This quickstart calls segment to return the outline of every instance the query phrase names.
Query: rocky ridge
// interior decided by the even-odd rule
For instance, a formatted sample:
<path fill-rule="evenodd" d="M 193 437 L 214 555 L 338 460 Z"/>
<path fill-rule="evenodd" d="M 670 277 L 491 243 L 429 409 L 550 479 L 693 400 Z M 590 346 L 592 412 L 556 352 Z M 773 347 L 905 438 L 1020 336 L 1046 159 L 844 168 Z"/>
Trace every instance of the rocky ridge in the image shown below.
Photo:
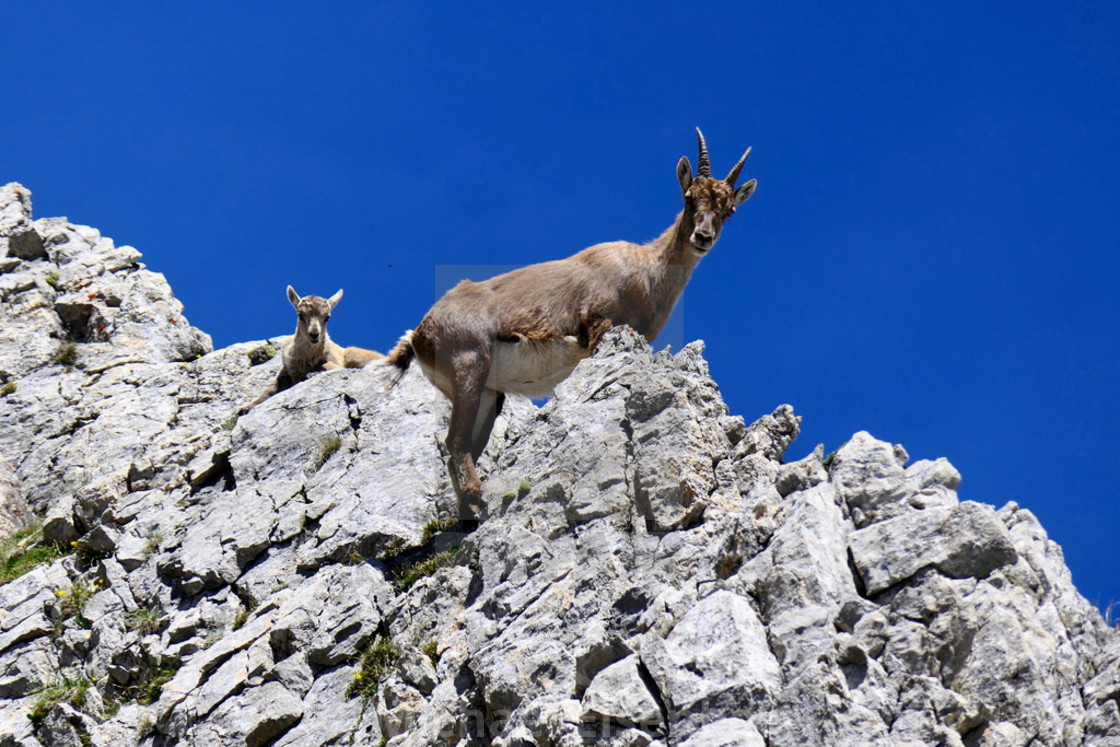
<path fill-rule="evenodd" d="M 456 502 L 443 468 L 448 403 L 414 370 L 387 394 L 388 372 L 363 369 L 321 374 L 238 417 L 234 414 L 275 376 L 280 360 L 261 353 L 280 339 L 213 349 L 209 337 L 189 325 L 163 277 L 142 265 L 140 253 L 60 218 L 32 220 L 29 191 L 10 183 L 0 195 L 0 537 L 41 518 L 41 528 L 22 544 L 52 544 L 65 553 L 0 586 L 0 745 L 617 745 L 997 745 L 1120 744 L 1120 640 L 1073 586 L 1059 549 L 1027 509 L 958 501 L 959 473 L 944 459 L 911 461 L 903 448 L 859 432 L 834 453 L 782 463 L 800 421 L 785 404 L 750 425 L 728 413 L 696 342 L 674 355 L 654 351 L 627 329 L 614 330 L 541 409 L 511 398 L 481 462 L 490 518 L 470 536 L 447 528 Z"/>

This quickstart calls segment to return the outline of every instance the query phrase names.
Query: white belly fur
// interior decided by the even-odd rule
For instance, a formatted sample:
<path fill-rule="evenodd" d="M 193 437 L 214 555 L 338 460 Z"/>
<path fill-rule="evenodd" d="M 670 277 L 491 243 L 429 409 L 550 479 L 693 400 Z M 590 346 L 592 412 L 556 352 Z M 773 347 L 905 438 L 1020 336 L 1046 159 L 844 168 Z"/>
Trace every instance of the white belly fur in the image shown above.
<path fill-rule="evenodd" d="M 555 386 L 570 374 L 578 362 L 589 355 L 590 351 L 580 346 L 575 336 L 540 342 L 521 341 L 517 342 L 495 341 L 492 351 L 492 364 L 485 386 L 496 391 L 519 394 L 533 398 L 543 398 L 551 395 Z"/>
<path fill-rule="evenodd" d="M 552 395 L 555 386 L 569 375 L 579 361 L 590 355 L 590 351 L 579 346 L 577 338 L 573 335 L 545 342 L 509 342 L 497 341 L 493 342 L 491 365 L 485 385 L 490 390 L 523 395 L 532 398 L 544 398 Z M 417 358 L 426 377 L 451 400 L 453 389 L 451 381 L 438 370 L 430 368 Z"/>

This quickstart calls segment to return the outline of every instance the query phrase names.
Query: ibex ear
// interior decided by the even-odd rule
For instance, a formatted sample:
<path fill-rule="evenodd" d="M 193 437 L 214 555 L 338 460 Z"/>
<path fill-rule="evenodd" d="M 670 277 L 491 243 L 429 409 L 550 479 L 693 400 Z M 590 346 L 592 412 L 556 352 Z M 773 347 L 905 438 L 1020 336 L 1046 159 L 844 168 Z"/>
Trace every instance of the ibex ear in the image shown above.
<path fill-rule="evenodd" d="M 682 190 L 682 195 L 687 191 L 692 181 L 692 172 L 690 164 L 687 157 L 682 156 L 677 165 L 677 177 Z"/>
<path fill-rule="evenodd" d="M 287 285 L 287 296 L 292 306 L 298 310 L 298 308 L 301 298 L 291 285 Z"/>
<path fill-rule="evenodd" d="M 341 299 L 343 295 L 343 289 L 339 289 L 335 294 L 331 296 L 328 300 L 331 309 L 332 311 Z"/>
<path fill-rule="evenodd" d="M 757 179 L 752 179 L 739 187 L 734 194 L 735 206 L 741 205 L 742 203 L 746 202 L 753 193 L 757 185 Z"/>

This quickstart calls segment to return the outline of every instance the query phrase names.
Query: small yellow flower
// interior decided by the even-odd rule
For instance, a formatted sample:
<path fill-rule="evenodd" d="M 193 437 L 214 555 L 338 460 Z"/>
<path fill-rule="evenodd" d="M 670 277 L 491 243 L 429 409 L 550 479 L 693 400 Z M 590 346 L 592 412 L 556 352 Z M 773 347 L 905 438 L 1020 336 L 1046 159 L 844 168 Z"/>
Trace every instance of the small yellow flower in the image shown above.
<path fill-rule="evenodd" d="M 362 676 L 360 672 L 356 672 L 354 675 L 354 679 L 357 680 L 361 680 Z"/>
<path fill-rule="evenodd" d="M 67 591 L 60 589 L 59 589 L 55 591 L 56 596 L 60 597 L 65 595 Z"/>

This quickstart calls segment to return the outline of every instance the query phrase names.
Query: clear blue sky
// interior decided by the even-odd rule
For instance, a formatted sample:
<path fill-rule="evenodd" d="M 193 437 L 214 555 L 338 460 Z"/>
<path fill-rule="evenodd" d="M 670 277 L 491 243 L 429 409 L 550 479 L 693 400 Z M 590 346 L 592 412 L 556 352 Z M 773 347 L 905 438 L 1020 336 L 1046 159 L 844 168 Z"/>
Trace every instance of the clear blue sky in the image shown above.
<path fill-rule="evenodd" d="M 1013 499 L 1037 514 L 1064 551 L 1081 593 L 1103 607 L 1120 598 L 1117 570 L 1120 322 L 1120 3 L 500 3 L 94 3 L 21 3 L 6 9 L 0 37 L 8 62 L 0 79 L 0 182 L 19 181 L 32 190 L 37 217 L 64 215 L 142 251 L 150 268 L 166 274 L 192 323 L 210 333 L 218 346 L 291 332 L 295 318 L 283 292 L 289 282 L 303 294 L 347 291 L 330 327 L 336 341 L 384 349 L 417 323 L 457 266 L 505 267 L 565 256 L 600 240 L 653 238 L 671 223 L 681 204 L 674 168 L 681 154 L 695 161 L 694 126 L 702 126 L 720 177 L 748 145 L 755 149 L 743 173 L 760 185 L 698 268 L 683 299 L 681 340 L 705 339 L 712 371 L 732 411 L 750 420 L 787 401 L 803 416 L 803 436 L 787 456 L 798 459 L 820 442 L 833 451 L 858 429 L 906 446 L 913 459 L 947 456 L 963 474 L 961 497 L 998 505 Z"/>

